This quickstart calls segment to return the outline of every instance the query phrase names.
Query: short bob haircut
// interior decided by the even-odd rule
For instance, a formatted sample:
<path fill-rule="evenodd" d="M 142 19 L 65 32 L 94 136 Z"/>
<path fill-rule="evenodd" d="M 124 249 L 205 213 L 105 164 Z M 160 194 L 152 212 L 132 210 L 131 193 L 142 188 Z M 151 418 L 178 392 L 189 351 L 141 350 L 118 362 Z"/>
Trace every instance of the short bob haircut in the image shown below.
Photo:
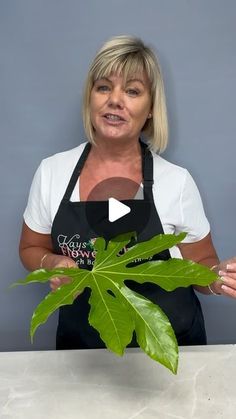
<path fill-rule="evenodd" d="M 152 49 L 144 44 L 141 39 L 131 36 L 122 35 L 114 37 L 107 41 L 98 52 L 93 61 L 90 67 L 85 85 L 83 104 L 83 120 L 85 132 L 89 141 L 95 145 L 94 130 L 91 122 L 90 111 L 90 99 L 91 91 L 96 80 L 107 77 L 109 77 L 112 73 L 124 76 L 124 81 L 137 74 L 146 73 L 148 79 L 150 84 L 150 90 L 152 102 L 152 117 L 145 122 L 142 132 L 150 149 L 159 153 L 165 150 L 168 140 L 168 126 L 164 86 L 159 63 Z"/>

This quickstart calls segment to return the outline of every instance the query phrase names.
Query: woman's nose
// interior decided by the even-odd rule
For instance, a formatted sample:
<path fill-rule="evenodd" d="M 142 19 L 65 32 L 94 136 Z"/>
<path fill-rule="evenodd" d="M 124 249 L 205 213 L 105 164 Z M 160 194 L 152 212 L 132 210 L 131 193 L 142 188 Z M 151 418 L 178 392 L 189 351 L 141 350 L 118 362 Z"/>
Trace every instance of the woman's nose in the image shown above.
<path fill-rule="evenodd" d="M 119 88 L 113 88 L 110 93 L 109 98 L 109 105 L 114 106 L 123 107 L 123 93 L 121 89 Z"/>

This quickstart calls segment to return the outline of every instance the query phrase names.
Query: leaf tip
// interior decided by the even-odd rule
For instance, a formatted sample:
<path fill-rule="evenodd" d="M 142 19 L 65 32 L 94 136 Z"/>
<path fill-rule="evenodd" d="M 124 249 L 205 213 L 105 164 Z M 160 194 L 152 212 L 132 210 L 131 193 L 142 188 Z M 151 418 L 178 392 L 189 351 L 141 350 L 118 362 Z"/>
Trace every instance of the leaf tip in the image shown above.
<path fill-rule="evenodd" d="M 174 375 L 177 375 L 178 369 L 178 359 L 176 363 L 174 366 L 173 365 L 171 370 Z"/>
<path fill-rule="evenodd" d="M 124 349 L 115 349 L 115 350 L 108 347 L 107 346 L 107 350 L 110 352 L 111 352 L 117 356 L 122 357 L 124 356 Z"/>
<path fill-rule="evenodd" d="M 32 345 L 33 343 L 34 335 L 35 331 L 31 329 L 30 330 L 30 339 Z"/>
<path fill-rule="evenodd" d="M 35 312 L 34 312 L 31 319 L 30 332 L 30 336 L 31 344 L 33 344 L 33 341 L 35 333 L 39 325 L 40 324 L 35 324 L 34 322 Z"/>
<path fill-rule="evenodd" d="M 24 285 L 24 280 L 20 280 L 16 282 L 15 282 L 9 286 L 9 290 L 10 289 L 17 287 L 19 285 Z"/>

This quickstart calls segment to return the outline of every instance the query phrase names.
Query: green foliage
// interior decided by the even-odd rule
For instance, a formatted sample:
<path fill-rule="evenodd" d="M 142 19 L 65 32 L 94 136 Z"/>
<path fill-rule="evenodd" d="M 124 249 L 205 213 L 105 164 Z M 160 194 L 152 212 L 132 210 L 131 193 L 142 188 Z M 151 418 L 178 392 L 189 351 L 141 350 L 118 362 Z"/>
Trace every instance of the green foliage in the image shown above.
<path fill-rule="evenodd" d="M 178 345 L 174 332 L 166 315 L 159 307 L 144 297 L 129 289 L 125 284 L 125 280 L 132 280 L 139 283 L 150 282 L 158 285 L 167 291 L 172 291 L 179 287 L 187 287 L 193 284 L 205 286 L 217 278 L 216 274 L 206 267 L 188 260 L 176 259 L 170 259 L 166 261 L 151 261 L 147 259 L 152 256 L 179 243 L 185 236 L 184 232 L 177 236 L 164 234 L 156 236 L 145 242 L 137 243 L 121 255 L 122 249 L 129 244 L 135 233 L 128 233 L 119 236 L 106 243 L 103 238 L 97 238 L 95 243 L 96 257 L 92 271 L 75 268 L 58 268 L 50 271 L 42 269 L 30 273 L 23 281 L 20 281 L 16 284 L 26 284 L 36 282 L 45 282 L 54 276 L 66 276 L 71 278 L 71 282 L 63 285 L 54 292 L 50 292 L 37 307 L 32 316 L 30 332 L 32 340 L 37 327 L 46 322 L 49 316 L 62 305 L 72 304 L 77 295 L 87 287 L 91 288 L 89 322 L 99 333 L 107 348 L 119 355 L 123 355 L 126 346 L 131 342 L 134 330 L 139 345 L 146 354 L 170 369 L 173 373 L 177 373 L 178 359 Z M 131 267 L 130 263 L 139 258 L 146 261 L 144 263 Z"/>

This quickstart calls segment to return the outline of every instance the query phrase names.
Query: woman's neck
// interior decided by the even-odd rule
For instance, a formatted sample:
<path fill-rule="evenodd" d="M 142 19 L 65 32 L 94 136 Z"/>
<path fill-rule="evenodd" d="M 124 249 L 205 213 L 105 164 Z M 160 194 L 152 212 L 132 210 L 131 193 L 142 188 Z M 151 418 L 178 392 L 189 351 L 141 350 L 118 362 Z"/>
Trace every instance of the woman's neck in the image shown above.
<path fill-rule="evenodd" d="M 98 140 L 95 145 L 92 145 L 91 152 L 91 157 L 92 157 L 99 161 L 121 162 L 124 164 L 128 161 L 130 164 L 130 158 L 133 161 L 141 157 L 141 148 L 140 144 L 138 140 L 132 141 L 108 141 L 102 140 L 104 141 Z"/>

